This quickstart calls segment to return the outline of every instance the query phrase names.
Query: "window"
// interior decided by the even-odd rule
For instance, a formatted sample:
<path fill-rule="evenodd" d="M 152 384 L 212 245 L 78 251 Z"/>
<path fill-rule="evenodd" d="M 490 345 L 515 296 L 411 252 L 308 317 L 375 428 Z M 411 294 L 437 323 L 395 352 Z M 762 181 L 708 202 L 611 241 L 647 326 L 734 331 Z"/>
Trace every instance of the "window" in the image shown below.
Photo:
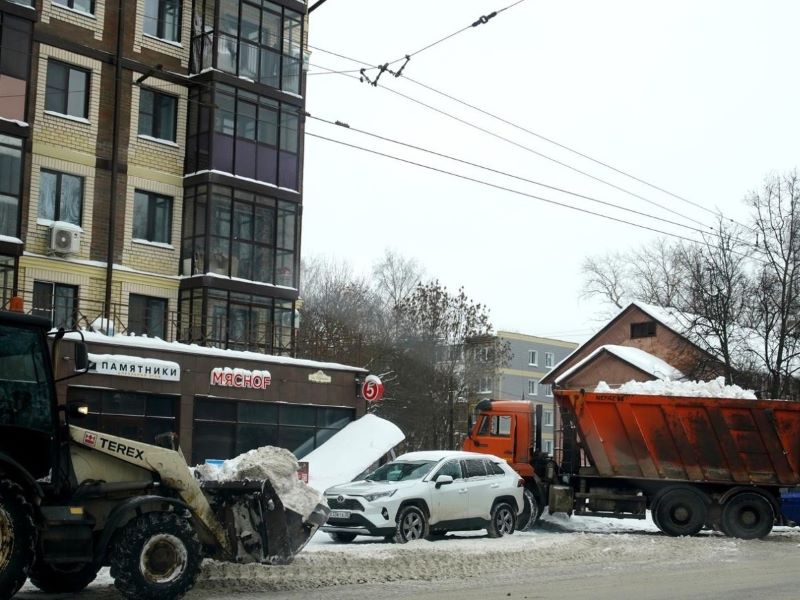
<path fill-rule="evenodd" d="M 50 396 L 45 358 L 38 338 L 39 332 L 33 329 L 0 326 L 0 425 L 8 425 L 34 429 L 52 433 L 52 400 Z M 27 402 L 19 402 L 19 397 L 27 397 Z"/>
<path fill-rule="evenodd" d="M 544 410 L 543 413 L 543 425 L 546 426 L 552 426 L 553 424 L 553 414 L 552 410 Z"/>
<path fill-rule="evenodd" d="M 486 468 L 485 461 L 481 459 L 468 459 L 464 461 L 466 474 L 466 477 L 470 478 L 475 477 L 482 477 L 486 476 Z"/>
<path fill-rule="evenodd" d="M 0 235 L 17 236 L 18 213 L 21 190 L 22 154 L 22 139 L 0 134 Z"/>
<path fill-rule="evenodd" d="M 154 444 L 156 436 L 167 432 L 177 433 L 177 409 L 179 401 L 179 396 L 165 395 L 108 389 L 84 388 L 69 386 L 68 395 L 69 400 L 78 399 L 87 402 L 90 411 L 85 419 L 81 421 L 81 426 L 113 435 L 131 439 L 150 444 Z"/>
<path fill-rule="evenodd" d="M 504 436 L 509 436 L 511 431 L 511 415 L 497 415 L 495 416 L 485 416 L 478 434 L 481 435 Z"/>
<path fill-rule="evenodd" d="M 538 394 L 538 380 L 528 380 L 528 395 L 534 395 L 534 396 Z"/>
<path fill-rule="evenodd" d="M 28 83 L 30 58 L 29 52 L 32 33 L 32 22 L 4 13 L 0 13 L 0 89 L 3 93 L 0 97 L 0 116 L 10 119 L 25 121 L 25 102 Z"/>
<path fill-rule="evenodd" d="M 138 134 L 174 142 L 176 138 L 177 110 L 177 98 L 173 96 L 142 87 L 140 91 L 139 120 L 139 125 Z"/>
<path fill-rule="evenodd" d="M 145 34 L 151 35 L 169 41 L 180 42 L 181 6 L 180 0 L 145 0 L 143 24 L 143 30 Z"/>
<path fill-rule="evenodd" d="M 53 0 L 54 4 L 58 5 L 89 14 L 94 14 L 94 4 L 93 0 Z"/>
<path fill-rule="evenodd" d="M 552 386 L 551 384 L 547 384 L 542 386 L 542 392 L 545 396 L 550 397 L 554 396 L 553 395 L 552 390 Z"/>
<path fill-rule="evenodd" d="M 46 91 L 45 96 L 45 109 L 51 111 L 79 118 L 86 118 L 88 114 L 89 86 L 89 71 L 52 59 L 48 59 Z"/>
<path fill-rule="evenodd" d="M 196 25 L 195 31 L 203 32 L 193 38 L 192 47 L 193 63 L 192 68 L 194 72 L 204 67 L 213 42 L 205 32 L 216 29 L 217 44 L 216 51 L 216 68 L 269 86 L 296 94 L 300 92 L 302 57 L 303 19 L 301 14 L 266 0 L 255 2 L 231 0 L 220 0 L 216 27 L 211 22 Z"/>
<path fill-rule="evenodd" d="M 140 190 L 136 190 L 134 196 L 133 238 L 167 244 L 171 244 L 172 212 L 172 205 L 173 199 L 170 197 Z"/>
<path fill-rule="evenodd" d="M 649 322 L 635 323 L 630 324 L 630 337 L 634 339 L 638 338 L 651 337 L 656 335 L 656 321 L 647 321 Z"/>
<path fill-rule="evenodd" d="M 129 315 L 128 328 L 129 332 L 139 334 L 144 334 L 152 337 L 165 338 L 165 334 L 167 315 L 167 299 L 134 294 L 129 294 Z"/>
<path fill-rule="evenodd" d="M 529 366 L 537 366 L 538 364 L 538 352 L 535 350 L 529 350 L 528 355 L 528 362 Z"/>
<path fill-rule="evenodd" d="M 69 330 L 76 325 L 77 313 L 77 303 L 78 287 L 50 282 L 35 281 L 33 293 L 33 314 L 48 318 L 54 327 L 63 327 Z"/>
<path fill-rule="evenodd" d="M 353 420 L 355 415 L 353 409 L 246 401 L 237 401 L 198 397 L 195 402 L 193 433 L 193 460 L 196 465 L 208 458 L 228 459 L 252 449 L 267 445 L 272 445 L 288 449 L 300 458 L 322 444 Z"/>
<path fill-rule="evenodd" d="M 545 368 L 552 368 L 554 365 L 554 353 L 550 352 L 545 352 L 544 355 L 544 364 Z"/>
<path fill-rule="evenodd" d="M 478 391 L 480 393 L 490 393 L 492 390 L 492 377 L 487 376 L 483 376 L 479 378 Z"/>
<path fill-rule="evenodd" d="M 461 464 L 459 460 L 452 460 L 445 463 L 439 470 L 434 477 L 434 480 L 438 479 L 439 476 L 443 475 L 447 475 L 451 476 L 455 480 L 462 479 L 462 473 Z"/>
<path fill-rule="evenodd" d="M 486 467 L 488 475 L 505 475 L 506 473 L 500 465 L 491 461 L 486 461 Z"/>
<path fill-rule="evenodd" d="M 65 173 L 42 169 L 40 173 L 40 187 L 38 217 L 43 219 L 67 222 L 77 225 L 81 224 L 82 203 L 84 182 L 82 177 Z"/>
<path fill-rule="evenodd" d="M 551 440 L 544 440 L 544 453 L 552 455 L 553 451 L 553 441 Z"/>

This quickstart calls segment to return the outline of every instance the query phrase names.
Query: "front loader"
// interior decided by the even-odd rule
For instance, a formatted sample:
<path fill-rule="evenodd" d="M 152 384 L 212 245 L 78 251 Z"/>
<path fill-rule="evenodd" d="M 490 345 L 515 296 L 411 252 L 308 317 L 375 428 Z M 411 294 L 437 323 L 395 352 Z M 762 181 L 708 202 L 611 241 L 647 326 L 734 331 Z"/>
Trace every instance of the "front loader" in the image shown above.
<path fill-rule="evenodd" d="M 173 436 L 163 436 L 156 446 L 70 425 L 87 407 L 79 403 L 66 406 L 57 402 L 54 377 L 47 339 L 49 321 L 31 316 L 0 311 L 0 599 L 12 598 L 29 576 L 34 585 L 49 593 L 77 592 L 89 584 L 102 566 L 109 566 L 117 589 L 129 599 L 169 599 L 181 597 L 195 582 L 203 557 L 234 562 L 289 563 L 327 517 L 327 507 L 320 504 L 309 514 L 301 515 L 285 508 L 270 481 L 201 482 L 193 476 Z M 75 364 L 83 366 L 86 350 L 82 342 L 74 343 Z M 52 343 L 53 355 L 64 340 L 60 331 Z"/>

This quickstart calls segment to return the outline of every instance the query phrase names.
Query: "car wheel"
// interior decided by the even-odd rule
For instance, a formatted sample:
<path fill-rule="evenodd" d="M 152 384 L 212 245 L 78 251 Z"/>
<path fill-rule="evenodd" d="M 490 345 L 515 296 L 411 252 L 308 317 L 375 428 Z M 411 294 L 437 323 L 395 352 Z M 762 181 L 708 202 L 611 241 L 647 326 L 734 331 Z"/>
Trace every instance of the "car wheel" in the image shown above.
<path fill-rule="evenodd" d="M 428 534 L 428 523 L 425 514 L 418 506 L 410 505 L 403 508 L 398 515 L 396 531 L 394 537 L 394 542 L 401 543 L 426 538 Z"/>
<path fill-rule="evenodd" d="M 340 532 L 330 532 L 329 535 L 334 542 L 339 543 L 349 543 L 353 541 L 358 535 L 354 533 Z"/>
<path fill-rule="evenodd" d="M 496 503 L 491 512 L 491 519 L 487 530 L 489 537 L 496 538 L 512 534 L 514 530 L 516 519 L 516 515 L 512 506 L 504 501 Z"/>

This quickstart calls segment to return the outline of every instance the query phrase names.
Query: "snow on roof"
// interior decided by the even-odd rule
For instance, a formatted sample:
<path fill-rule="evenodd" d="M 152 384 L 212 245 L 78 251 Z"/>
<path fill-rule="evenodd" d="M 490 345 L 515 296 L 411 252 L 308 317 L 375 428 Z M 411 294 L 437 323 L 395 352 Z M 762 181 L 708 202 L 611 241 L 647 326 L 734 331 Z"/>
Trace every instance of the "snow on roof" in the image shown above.
<path fill-rule="evenodd" d="M 753 391 L 744 389 L 737 385 L 725 385 L 725 377 L 719 377 L 711 381 L 678 381 L 662 380 L 642 382 L 631 381 L 612 389 L 604 380 L 598 383 L 595 392 L 610 393 L 675 396 L 750 399 L 755 400 L 756 396 Z"/>
<path fill-rule="evenodd" d="M 368 414 L 350 423 L 320 446 L 300 459 L 309 464 L 309 485 L 320 492 L 336 485 L 349 482 L 405 439 L 405 435 L 395 424 L 374 415 Z"/>
<path fill-rule="evenodd" d="M 312 368 L 367 373 L 366 369 L 348 365 L 264 354 L 250 351 L 237 351 L 177 342 L 168 342 L 158 338 L 144 336 L 124 335 L 107 336 L 102 334 L 88 331 L 82 331 L 83 338 L 88 342 L 96 344 L 104 344 L 125 347 L 184 353 L 195 355 L 214 356 L 223 359 L 233 359 L 254 361 L 271 364 L 279 364 Z M 75 332 L 66 334 L 65 338 L 76 341 L 81 337 Z"/>
<path fill-rule="evenodd" d="M 439 461 L 448 458 L 460 457 L 461 458 L 490 458 L 493 456 L 487 454 L 462 451 L 435 450 L 429 451 L 418 451 L 406 453 L 398 457 L 397 460 L 408 461 Z"/>
<path fill-rule="evenodd" d="M 592 360 L 600 353 L 607 352 L 614 355 L 642 371 L 657 379 L 682 379 L 684 374 L 662 359 L 637 348 L 615 345 L 605 345 L 599 347 L 586 357 L 557 377 L 555 381 L 557 383 L 567 378 Z"/>

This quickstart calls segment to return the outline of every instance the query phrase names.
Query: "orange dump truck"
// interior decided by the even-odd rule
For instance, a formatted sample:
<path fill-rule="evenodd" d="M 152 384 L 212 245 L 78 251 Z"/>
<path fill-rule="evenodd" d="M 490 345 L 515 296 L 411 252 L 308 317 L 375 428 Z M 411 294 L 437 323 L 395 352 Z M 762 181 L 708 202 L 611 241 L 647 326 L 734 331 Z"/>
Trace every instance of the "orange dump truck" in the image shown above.
<path fill-rule="evenodd" d="M 480 403 L 478 416 L 464 447 L 505 457 L 527 481 L 534 519 L 545 504 L 551 512 L 624 518 L 645 518 L 647 508 L 659 529 L 669 535 L 695 535 L 705 526 L 745 539 L 767 536 L 774 524 L 784 524 L 781 508 L 781 491 L 800 487 L 800 402 L 602 393 L 571 390 L 555 390 L 555 401 L 560 412 L 560 427 L 557 433 L 555 458 L 541 453 L 541 429 L 529 403 L 508 401 Z"/>

